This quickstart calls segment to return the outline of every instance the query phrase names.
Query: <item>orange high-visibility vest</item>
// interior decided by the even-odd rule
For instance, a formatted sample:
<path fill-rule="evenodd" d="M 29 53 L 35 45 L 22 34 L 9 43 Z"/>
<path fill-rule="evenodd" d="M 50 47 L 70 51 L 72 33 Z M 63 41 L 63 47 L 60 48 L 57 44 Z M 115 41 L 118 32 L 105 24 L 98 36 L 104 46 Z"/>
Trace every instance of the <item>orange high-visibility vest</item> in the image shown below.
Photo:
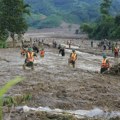
<path fill-rule="evenodd" d="M 109 68 L 109 61 L 107 64 L 107 59 L 103 59 L 102 62 L 102 63 L 101 67 L 104 68 Z"/>
<path fill-rule="evenodd" d="M 77 54 L 76 53 L 72 53 L 71 58 L 72 61 L 76 61 L 77 57 Z"/>
<path fill-rule="evenodd" d="M 41 51 L 40 52 L 40 56 L 43 57 L 44 57 L 45 53 L 45 51 L 43 50 Z"/>
<path fill-rule="evenodd" d="M 29 62 L 33 62 L 34 60 L 34 53 L 32 52 L 30 53 L 29 51 L 27 54 L 27 59 Z"/>

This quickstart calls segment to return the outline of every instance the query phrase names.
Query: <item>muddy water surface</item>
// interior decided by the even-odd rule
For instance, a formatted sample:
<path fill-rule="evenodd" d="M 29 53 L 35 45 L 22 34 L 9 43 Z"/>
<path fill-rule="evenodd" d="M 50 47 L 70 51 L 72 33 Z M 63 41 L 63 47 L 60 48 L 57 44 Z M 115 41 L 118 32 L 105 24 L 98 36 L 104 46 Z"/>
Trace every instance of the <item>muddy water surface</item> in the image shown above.
<path fill-rule="evenodd" d="M 0 59 L 1 57 L 0 64 L 1 68 L 0 69 L 0 86 L 2 86 L 8 81 L 18 75 L 25 77 L 25 81 L 19 84 L 12 89 L 8 92 L 8 95 L 23 94 L 28 93 L 32 94 L 33 98 L 32 99 L 28 104 L 30 106 L 36 107 L 41 106 L 46 107 L 44 106 L 48 106 L 51 108 L 57 108 L 69 110 L 78 110 L 83 109 L 87 110 L 92 109 L 96 107 L 102 108 L 103 110 L 118 111 L 120 110 L 120 85 L 119 80 L 120 80 L 119 76 L 107 75 L 101 75 L 97 73 L 95 73 L 95 71 L 99 71 L 102 57 L 100 56 L 92 55 L 87 53 L 83 53 L 78 51 L 77 50 L 78 58 L 76 65 L 76 68 L 73 69 L 71 66 L 68 66 L 68 60 L 71 50 L 66 50 L 66 56 L 64 57 L 58 55 L 58 50 L 56 49 L 46 48 L 45 58 L 40 58 L 38 54 L 38 56 L 35 60 L 35 70 L 33 71 L 29 69 L 25 70 L 25 72 L 22 68 L 22 64 L 24 63 L 25 58 L 21 57 L 20 54 L 20 50 L 18 49 L 10 49 L 0 50 Z M 111 58 L 111 62 L 112 60 L 114 58 Z"/>

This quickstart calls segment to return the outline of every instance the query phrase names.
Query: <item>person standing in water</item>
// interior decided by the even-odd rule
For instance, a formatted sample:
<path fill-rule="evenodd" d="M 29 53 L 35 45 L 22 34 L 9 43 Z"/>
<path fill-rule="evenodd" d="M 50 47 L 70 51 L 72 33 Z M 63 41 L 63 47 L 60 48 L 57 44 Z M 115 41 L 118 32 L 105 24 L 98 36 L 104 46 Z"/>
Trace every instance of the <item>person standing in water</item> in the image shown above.
<path fill-rule="evenodd" d="M 70 55 L 69 62 L 68 60 L 69 66 L 71 63 L 74 69 L 75 67 L 76 61 L 77 59 L 77 55 L 75 51 L 75 49 L 73 49 L 71 54 Z"/>
<path fill-rule="evenodd" d="M 63 56 L 65 56 L 65 48 L 66 47 L 62 46 L 59 51 L 59 55 L 60 54 Z"/>

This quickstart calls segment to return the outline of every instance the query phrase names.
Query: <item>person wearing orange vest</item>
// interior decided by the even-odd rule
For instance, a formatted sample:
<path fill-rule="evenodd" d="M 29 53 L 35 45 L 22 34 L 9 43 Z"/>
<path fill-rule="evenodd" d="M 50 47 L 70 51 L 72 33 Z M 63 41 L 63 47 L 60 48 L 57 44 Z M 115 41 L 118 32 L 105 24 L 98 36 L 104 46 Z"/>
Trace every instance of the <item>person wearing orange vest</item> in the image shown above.
<path fill-rule="evenodd" d="M 40 57 L 44 58 L 43 57 L 45 56 L 45 52 L 43 48 L 40 52 Z"/>
<path fill-rule="evenodd" d="M 106 71 L 110 68 L 110 64 L 108 59 L 107 59 L 106 55 L 103 55 L 103 60 L 102 61 L 100 73 L 104 73 Z"/>
<path fill-rule="evenodd" d="M 75 51 L 75 49 L 73 49 L 71 54 L 70 55 L 69 64 L 72 64 L 73 68 L 75 68 L 75 64 L 77 59 L 77 55 Z"/>
<path fill-rule="evenodd" d="M 114 57 L 117 58 L 118 57 L 119 49 L 117 46 L 114 48 Z"/>
<path fill-rule="evenodd" d="M 25 64 L 23 66 L 24 70 L 26 66 L 31 67 L 31 69 L 34 69 L 34 64 L 33 66 L 34 60 L 34 56 L 38 57 L 37 56 L 35 53 L 34 53 L 32 48 L 28 48 L 28 50 L 26 54 Z"/>

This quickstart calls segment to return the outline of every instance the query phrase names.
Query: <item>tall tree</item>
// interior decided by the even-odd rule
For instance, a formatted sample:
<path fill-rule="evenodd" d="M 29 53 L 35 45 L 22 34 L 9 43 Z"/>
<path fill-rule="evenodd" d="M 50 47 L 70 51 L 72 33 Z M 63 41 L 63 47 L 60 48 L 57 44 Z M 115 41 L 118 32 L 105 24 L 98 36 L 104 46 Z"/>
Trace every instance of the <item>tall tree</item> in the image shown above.
<path fill-rule="evenodd" d="M 103 17 L 110 15 L 109 14 L 109 10 L 111 6 L 112 0 L 103 0 L 103 1 L 100 6 L 100 11 Z"/>
<path fill-rule="evenodd" d="M 1 24 L 2 28 L 3 28 L 8 31 L 13 41 L 13 47 L 15 47 L 15 34 L 23 34 L 27 29 L 27 24 L 24 17 L 24 14 L 29 14 L 29 10 L 28 8 L 29 6 L 23 2 L 25 1 L 23 0 L 1 0 L 2 5 L 1 8 L 1 20 L 2 26 Z"/>
<path fill-rule="evenodd" d="M 5 47 L 5 43 L 8 36 L 8 32 L 6 30 L 3 26 L 2 17 L 2 4 L 1 0 L 0 1 L 0 48 L 3 47 L 1 48 Z"/>

